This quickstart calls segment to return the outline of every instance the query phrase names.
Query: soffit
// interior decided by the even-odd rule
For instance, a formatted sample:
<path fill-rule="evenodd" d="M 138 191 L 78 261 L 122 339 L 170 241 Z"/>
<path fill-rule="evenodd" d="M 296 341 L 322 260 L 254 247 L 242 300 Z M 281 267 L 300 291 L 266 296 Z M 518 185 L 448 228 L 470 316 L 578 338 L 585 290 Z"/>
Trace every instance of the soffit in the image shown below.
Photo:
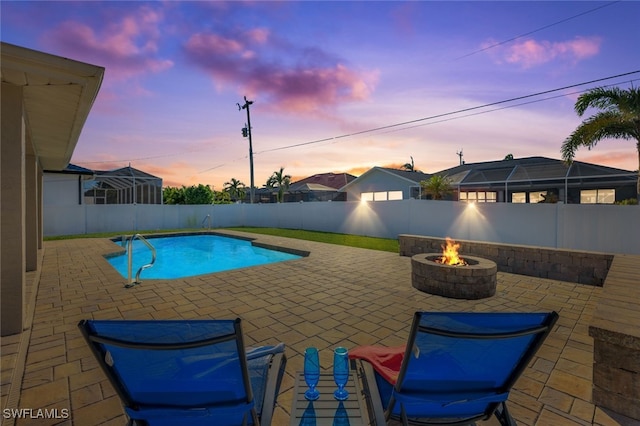
<path fill-rule="evenodd" d="M 43 169 L 50 170 L 62 170 L 68 165 L 82 130 L 100 87 L 104 73 L 104 68 L 33 50 L 1 42 L 1 81 L 5 83 L 23 87 L 23 102 L 29 134 L 35 155 L 37 156 Z"/>

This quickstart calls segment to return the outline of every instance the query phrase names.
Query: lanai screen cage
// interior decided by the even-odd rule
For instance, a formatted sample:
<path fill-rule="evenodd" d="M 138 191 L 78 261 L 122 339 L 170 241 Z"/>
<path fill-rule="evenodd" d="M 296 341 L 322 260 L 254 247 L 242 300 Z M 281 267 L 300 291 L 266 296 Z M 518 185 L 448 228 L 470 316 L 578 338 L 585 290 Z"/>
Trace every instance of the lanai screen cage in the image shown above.
<path fill-rule="evenodd" d="M 162 179 L 129 166 L 118 169 L 109 171 L 96 171 L 94 180 L 90 182 L 90 186 L 85 192 L 85 200 L 86 204 L 163 204 L 162 187 Z"/>

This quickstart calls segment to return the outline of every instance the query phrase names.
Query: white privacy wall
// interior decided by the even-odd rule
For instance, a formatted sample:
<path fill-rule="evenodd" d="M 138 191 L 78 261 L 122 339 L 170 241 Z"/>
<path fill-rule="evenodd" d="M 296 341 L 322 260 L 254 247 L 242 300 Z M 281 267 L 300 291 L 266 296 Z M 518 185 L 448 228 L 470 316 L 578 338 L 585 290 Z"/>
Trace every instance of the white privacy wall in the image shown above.
<path fill-rule="evenodd" d="M 476 204 L 474 208 L 465 203 L 451 201 L 409 200 L 361 203 L 357 202 L 326 202 L 263 204 L 196 205 L 106 205 L 44 206 L 44 235 L 49 236 L 112 232 L 132 233 L 138 231 L 208 227 L 207 214 L 211 217 L 211 228 L 237 226 L 276 227 L 344 233 L 397 239 L 399 233 L 472 240 L 615 253 L 640 254 L 640 206 L 557 204 L 522 204 L 500 203 Z"/>

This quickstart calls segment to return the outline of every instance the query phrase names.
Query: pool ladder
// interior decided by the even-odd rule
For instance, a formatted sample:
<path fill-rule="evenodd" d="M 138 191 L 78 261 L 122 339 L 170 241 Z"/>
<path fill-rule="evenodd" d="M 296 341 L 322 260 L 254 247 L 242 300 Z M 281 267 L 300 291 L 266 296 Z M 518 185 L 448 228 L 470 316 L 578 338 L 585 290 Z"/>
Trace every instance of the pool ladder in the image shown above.
<path fill-rule="evenodd" d="M 156 250 L 141 234 L 135 234 L 130 237 L 124 236 L 122 237 L 128 254 L 128 282 L 125 286 L 125 288 L 129 288 L 141 283 L 140 279 L 140 275 L 142 271 L 151 267 L 152 267 L 156 260 L 157 255 Z M 135 282 L 132 278 L 133 256 L 133 248 L 132 246 L 133 242 L 136 238 L 143 242 L 151 251 L 152 255 L 152 259 L 150 263 L 145 265 L 141 266 L 138 270 L 135 277 Z"/>
<path fill-rule="evenodd" d="M 207 229 L 211 230 L 211 215 L 209 214 L 207 214 L 201 223 L 201 227 L 204 228 L 205 226 L 205 221 L 207 224 Z"/>

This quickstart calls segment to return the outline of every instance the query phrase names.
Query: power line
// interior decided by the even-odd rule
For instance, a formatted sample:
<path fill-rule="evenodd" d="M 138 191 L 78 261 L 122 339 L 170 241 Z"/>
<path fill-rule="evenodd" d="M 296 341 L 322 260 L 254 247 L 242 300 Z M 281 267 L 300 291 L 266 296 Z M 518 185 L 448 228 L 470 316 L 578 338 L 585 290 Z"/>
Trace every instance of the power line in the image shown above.
<path fill-rule="evenodd" d="M 336 140 L 392 128 L 448 116 L 476 110 L 502 104 L 516 101 L 581 86 L 630 75 L 640 73 L 640 70 L 629 72 L 607 77 L 584 82 L 544 91 L 512 98 L 505 100 L 490 103 L 439 114 L 413 120 L 383 126 L 342 135 L 338 136 L 325 138 L 317 140 L 288 145 L 261 151 L 256 154 L 277 151 L 324 142 Z"/>
<path fill-rule="evenodd" d="M 545 101 L 585 92 L 590 89 L 581 90 L 552 96 L 540 99 L 532 100 L 512 105 L 505 106 L 484 111 L 476 112 L 460 116 L 447 118 L 441 120 L 424 123 L 398 129 L 391 130 L 383 133 L 391 133 L 410 129 L 430 125 L 446 122 L 450 121 L 489 113 L 521 106 Z M 632 83 L 638 80 L 633 79 L 626 82 L 615 83 L 603 86 L 601 87 L 611 87 L 623 83 Z"/>
<path fill-rule="evenodd" d="M 496 43 L 486 47 L 461 56 L 457 57 L 453 59 L 454 61 L 465 58 L 490 49 L 502 45 L 509 43 L 518 39 L 535 33 L 554 26 L 571 20 L 576 18 L 593 12 L 620 2 L 622 0 L 617 0 L 606 4 L 586 11 L 581 13 L 561 20 L 544 26 L 539 28 L 503 41 Z"/>

